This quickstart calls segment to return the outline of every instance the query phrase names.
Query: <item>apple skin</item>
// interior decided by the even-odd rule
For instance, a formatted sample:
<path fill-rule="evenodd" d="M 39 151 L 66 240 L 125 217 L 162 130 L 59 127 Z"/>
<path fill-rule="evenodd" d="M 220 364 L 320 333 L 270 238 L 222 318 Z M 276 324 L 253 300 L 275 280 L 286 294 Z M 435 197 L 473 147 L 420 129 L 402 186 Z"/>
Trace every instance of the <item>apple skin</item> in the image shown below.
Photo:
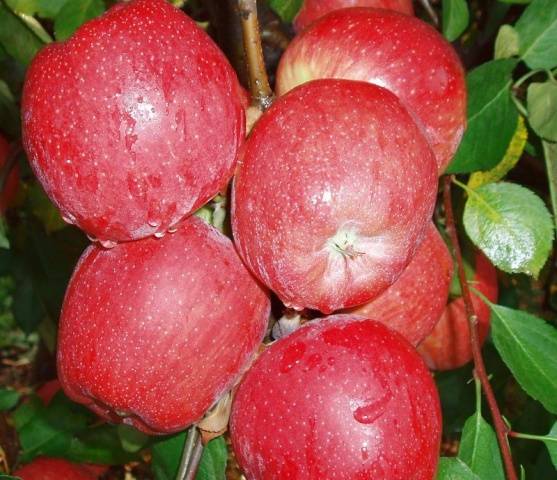
<path fill-rule="evenodd" d="M 301 83 L 318 78 L 341 78 L 371 82 L 390 90 L 398 96 L 422 128 L 436 156 L 440 174 L 447 166 L 457 149 L 466 125 L 466 87 L 463 67 L 452 46 L 431 26 L 414 17 L 388 10 L 368 8 L 352 8 L 334 11 L 318 20 L 294 38 L 282 56 L 277 73 L 277 93 L 281 95 Z"/>
<path fill-rule="evenodd" d="M 36 459 L 13 472 L 13 476 L 19 477 L 23 480 L 97 480 L 107 469 L 107 467 L 102 467 L 77 464 L 61 458 L 37 457 Z"/>
<path fill-rule="evenodd" d="M 275 479 L 311 480 L 316 479 L 433 480 L 439 453 L 441 433 L 441 415 L 438 394 L 430 373 L 413 347 L 401 336 L 380 323 L 352 315 L 336 315 L 310 322 L 290 335 L 274 343 L 260 355 L 239 386 L 233 404 L 230 423 L 231 440 L 238 461 L 248 480 Z"/>
<path fill-rule="evenodd" d="M 14 199 L 17 193 L 19 181 L 19 166 L 16 164 L 12 169 L 7 178 L 2 192 L 0 192 L 0 214 L 3 214 Z M 10 150 L 10 146 L 6 139 L 0 134 L 0 171 L 5 164 L 7 162 Z"/>
<path fill-rule="evenodd" d="M 164 233 L 215 195 L 226 185 L 234 170 L 238 147 L 244 139 L 245 121 L 236 74 L 218 47 L 190 18 L 165 0 L 136 0 L 114 6 L 104 15 L 85 24 L 66 42 L 47 46 L 34 59 L 27 73 L 22 99 L 23 141 L 32 166 L 47 193 L 69 223 L 74 223 L 90 236 L 110 247 L 116 241 L 133 240 Z"/>
<path fill-rule="evenodd" d="M 45 406 L 48 406 L 54 397 L 62 387 L 58 379 L 55 379 L 45 382 L 41 387 L 36 390 L 36 394 L 42 401 Z"/>
<path fill-rule="evenodd" d="M 412 3 L 412 0 L 305 0 L 293 23 L 295 29 L 298 33 L 317 19 L 333 11 L 344 8 L 355 7 L 367 7 L 387 9 L 400 12 L 409 15 L 413 15 L 414 11 Z"/>
<path fill-rule="evenodd" d="M 383 88 L 363 82 L 327 79 L 307 83 L 277 99 L 271 108 L 259 119 L 242 149 L 232 195 L 232 225 L 236 245 L 246 264 L 257 277 L 274 291 L 287 306 L 297 309 L 312 308 L 326 313 L 361 304 L 374 298 L 395 281 L 409 261 L 431 218 L 437 187 L 435 160 L 427 142 L 408 113 L 393 94 Z"/>
<path fill-rule="evenodd" d="M 470 342 L 470 335 L 463 297 L 458 297 L 447 305 L 442 316 L 431 333 L 420 345 L 418 350 L 430 368 L 436 370 L 451 370 L 462 366 L 471 361 L 473 357 Z M 497 302 L 498 295 L 497 272 L 495 268 L 485 256 L 479 252 L 475 256 L 475 273 L 474 278 L 470 285 L 478 290 L 492 302 Z M 478 328 L 480 343 L 483 344 L 488 334 L 490 325 L 490 308 L 471 290 L 472 301 L 478 320 Z"/>
<path fill-rule="evenodd" d="M 396 282 L 373 301 L 351 310 L 351 313 L 379 321 L 401 334 L 416 347 L 430 333 L 443 314 L 447 303 L 453 270 L 453 259 L 444 241 L 432 222 L 427 231 L 426 236 L 410 263 Z"/>
<path fill-rule="evenodd" d="M 129 424 L 149 434 L 170 433 L 182 430 L 198 420 L 234 383 L 248 366 L 264 335 L 270 308 L 268 295 L 246 270 L 228 238 L 196 217 L 189 217 L 177 232 L 160 239 L 152 238 L 120 244 L 108 251 L 91 245 L 80 259 L 67 290 L 60 321 L 57 362 L 59 379 L 67 395 L 76 402 L 83 403 L 104 419 Z"/>

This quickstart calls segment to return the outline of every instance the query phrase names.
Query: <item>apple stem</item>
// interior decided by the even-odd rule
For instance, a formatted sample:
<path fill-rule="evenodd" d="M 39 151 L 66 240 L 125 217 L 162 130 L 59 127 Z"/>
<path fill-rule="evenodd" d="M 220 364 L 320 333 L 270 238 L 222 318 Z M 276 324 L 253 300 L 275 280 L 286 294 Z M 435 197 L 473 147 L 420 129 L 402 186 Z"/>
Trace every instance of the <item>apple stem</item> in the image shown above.
<path fill-rule="evenodd" d="M 430 2 L 430 0 L 420 0 L 420 2 L 435 26 L 439 26 L 439 19 L 437 14 L 433 8 Z"/>
<path fill-rule="evenodd" d="M 269 83 L 264 60 L 260 33 L 257 12 L 257 0 L 238 0 L 238 6 L 241 20 L 244 46 L 248 71 L 252 104 L 257 107 L 263 112 L 270 107 L 274 99 L 274 95 Z"/>
<path fill-rule="evenodd" d="M 196 425 L 192 425 L 187 432 L 187 436 L 176 480 L 193 480 L 197 472 L 203 451 L 203 445 L 201 440 L 201 436 Z"/>
<path fill-rule="evenodd" d="M 481 345 L 478 330 L 477 317 L 475 313 L 468 283 L 466 279 L 461 250 L 458 238 L 452 205 L 451 192 L 451 185 L 454 179 L 454 175 L 446 175 L 443 182 L 444 188 L 443 195 L 447 230 L 450 236 L 453 251 L 458 267 L 458 275 L 464 301 L 469 326 L 475 373 L 481 383 L 492 417 L 500 449 L 508 480 L 518 480 L 517 474 L 515 470 L 507 437 L 510 431 L 503 419 L 492 389 L 489 380 L 481 352 Z"/>
<path fill-rule="evenodd" d="M 21 145 L 18 143 L 11 143 L 10 149 L 7 160 L 3 167 L 0 171 L 0 193 L 4 191 L 5 186 L 10 173 L 15 166 L 17 162 L 17 156 L 21 150 Z"/>

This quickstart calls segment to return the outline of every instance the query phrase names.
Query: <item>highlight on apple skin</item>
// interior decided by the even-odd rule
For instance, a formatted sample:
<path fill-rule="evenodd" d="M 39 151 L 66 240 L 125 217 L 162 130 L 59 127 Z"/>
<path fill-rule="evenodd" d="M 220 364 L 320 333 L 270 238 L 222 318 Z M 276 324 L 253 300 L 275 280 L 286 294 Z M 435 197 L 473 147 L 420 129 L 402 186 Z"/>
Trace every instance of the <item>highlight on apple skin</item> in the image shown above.
<path fill-rule="evenodd" d="M 453 271 L 453 259 L 444 241 L 435 226 L 431 222 L 425 237 L 413 258 L 397 281 L 378 297 L 370 302 L 350 310 L 350 313 L 379 321 L 401 334 L 411 343 L 416 346 L 430 333 L 441 317 L 446 307 Z"/>
<path fill-rule="evenodd" d="M 320 78 L 340 78 L 370 82 L 392 91 L 408 109 L 425 134 L 436 156 L 438 173 L 442 173 L 456 152 L 466 125 L 466 95 L 465 73 L 459 58 L 451 45 L 431 26 L 415 17 L 384 9 L 362 8 L 339 9 L 319 19 L 293 39 L 281 58 L 277 73 L 277 93 L 281 95 L 304 82 Z"/>
<path fill-rule="evenodd" d="M 48 195 L 60 210 L 65 220 L 76 225 L 105 246 L 113 246 L 115 242 L 139 239 L 154 235 L 161 236 L 217 194 L 227 183 L 233 173 L 238 149 L 244 138 L 245 120 L 237 77 L 224 55 L 209 37 L 188 16 L 165 0 L 135 0 L 117 4 L 100 17 L 83 24 L 66 42 L 49 44 L 35 56 L 27 72 L 22 99 L 23 142 L 32 167 Z"/>
<path fill-rule="evenodd" d="M 312 321 L 273 344 L 259 356 L 240 384 L 233 403 L 230 425 L 230 435 L 236 457 L 248 480 L 293 478 L 304 480 L 327 478 L 346 479 L 433 480 L 437 466 L 441 435 L 441 415 L 438 394 L 432 378 L 423 361 L 412 346 L 400 335 L 380 323 L 353 315 L 335 315 L 323 319 Z"/>
<path fill-rule="evenodd" d="M 152 238 L 120 244 L 109 250 L 94 246 L 89 247 L 80 259 L 69 285 L 62 309 L 58 341 L 58 376 L 65 392 L 72 400 L 84 404 L 100 416 L 114 423 L 130 424 L 150 435 L 177 432 L 200 420 L 206 411 L 230 388 L 248 366 L 261 342 L 267 325 L 270 305 L 268 296 L 242 264 L 229 239 L 196 217 L 189 217 L 177 232 L 162 239 Z"/>
<path fill-rule="evenodd" d="M 232 195 L 232 223 L 235 243 L 248 268 L 288 306 L 296 309 L 313 308 L 326 313 L 361 304 L 377 296 L 396 280 L 410 260 L 430 221 L 437 191 L 437 180 L 435 160 L 429 145 L 410 115 L 393 94 L 383 88 L 363 82 L 326 79 L 307 83 L 278 99 L 256 124 L 242 149 Z"/>

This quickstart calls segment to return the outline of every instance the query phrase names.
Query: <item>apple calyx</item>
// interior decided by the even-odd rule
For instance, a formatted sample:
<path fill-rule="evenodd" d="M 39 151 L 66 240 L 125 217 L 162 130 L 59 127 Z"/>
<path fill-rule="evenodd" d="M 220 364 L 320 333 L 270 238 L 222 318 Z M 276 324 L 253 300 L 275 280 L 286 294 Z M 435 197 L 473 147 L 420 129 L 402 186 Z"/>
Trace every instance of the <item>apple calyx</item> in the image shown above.
<path fill-rule="evenodd" d="M 359 237 L 358 232 L 352 228 L 341 228 L 327 241 L 327 245 L 332 254 L 334 252 L 342 255 L 344 259 L 353 259 L 362 255 L 365 255 L 365 252 L 357 250 L 356 246 L 357 246 Z"/>

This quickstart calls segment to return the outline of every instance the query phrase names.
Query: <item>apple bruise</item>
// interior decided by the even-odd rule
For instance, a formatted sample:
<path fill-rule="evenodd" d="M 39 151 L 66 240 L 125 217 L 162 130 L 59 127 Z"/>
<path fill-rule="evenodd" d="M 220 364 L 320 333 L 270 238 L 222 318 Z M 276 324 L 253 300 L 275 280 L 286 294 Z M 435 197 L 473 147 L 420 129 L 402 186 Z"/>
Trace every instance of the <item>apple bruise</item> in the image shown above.
<path fill-rule="evenodd" d="M 423 129 L 436 157 L 439 174 L 443 171 L 455 153 L 465 129 L 466 121 L 466 90 L 464 70 L 454 49 L 435 29 L 419 19 L 393 11 L 369 8 L 349 8 L 335 11 L 318 20 L 296 37 L 289 45 L 280 61 L 277 73 L 277 93 L 281 95 L 298 85 L 307 81 L 320 78 L 340 78 L 370 82 L 386 88 L 393 92 L 408 109 Z"/>
<path fill-rule="evenodd" d="M 296 309 L 309 308 L 318 309 L 326 313 L 368 301 L 394 282 L 410 259 L 431 217 L 437 187 L 435 159 L 425 139 L 411 117 L 394 95 L 382 88 L 362 82 L 329 79 L 310 82 L 281 97 L 258 122 L 241 150 L 240 165 L 233 187 L 232 220 L 235 242 L 248 267 L 288 305 Z"/>

